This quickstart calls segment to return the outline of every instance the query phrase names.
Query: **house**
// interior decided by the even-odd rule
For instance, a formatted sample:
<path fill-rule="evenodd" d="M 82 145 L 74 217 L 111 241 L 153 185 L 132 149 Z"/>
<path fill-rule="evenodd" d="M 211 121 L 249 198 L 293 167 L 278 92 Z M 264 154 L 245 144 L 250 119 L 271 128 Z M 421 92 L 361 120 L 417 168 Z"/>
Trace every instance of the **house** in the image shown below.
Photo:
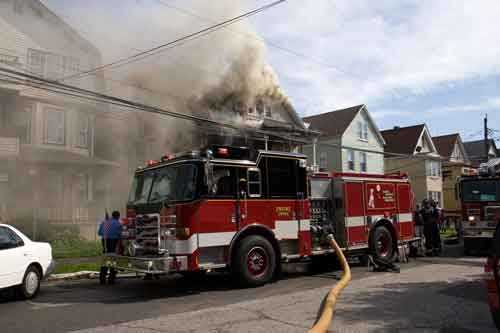
<path fill-rule="evenodd" d="M 24 223 L 29 223 L 27 232 L 36 237 L 44 221 L 52 224 L 75 225 L 86 237 L 95 237 L 96 222 L 102 218 L 105 208 L 119 207 L 112 201 L 113 193 L 127 189 L 113 188 L 112 177 L 119 175 L 120 165 L 114 144 L 104 138 L 121 121 L 111 117 L 105 105 L 33 88 L 0 82 L 0 214 L 4 220 L 19 226 Z M 58 79 L 101 64 L 101 54 L 96 48 L 38 0 L 7 0 L 0 2 L 0 66 L 50 79 Z M 81 81 L 81 87 L 99 91 L 104 85 L 104 80 L 97 75 Z"/>
<path fill-rule="evenodd" d="M 380 132 L 384 138 L 386 143 L 385 150 L 386 155 L 384 160 L 386 173 L 399 172 L 403 172 L 408 174 L 417 202 L 421 202 L 425 198 L 431 198 L 441 203 L 443 187 L 441 167 L 441 158 L 425 123 L 413 126 L 405 127 L 395 127 L 391 129 Z"/>
<path fill-rule="evenodd" d="M 366 105 L 358 105 L 349 108 L 333 111 L 303 118 L 305 123 L 308 124 L 310 129 L 319 131 L 322 133 L 316 145 L 316 161 L 314 161 L 314 148 L 311 144 L 302 146 L 303 151 L 309 158 L 309 164 L 318 166 L 320 170 L 351 172 L 360 172 L 384 174 L 384 161 L 383 154 L 385 141 L 373 119 L 368 112 Z"/>
<path fill-rule="evenodd" d="M 434 137 L 432 139 L 442 159 L 443 198 L 442 207 L 444 209 L 445 215 L 451 221 L 458 221 L 461 217 L 461 208 L 460 201 L 458 198 L 456 189 L 457 179 L 463 175 L 468 175 L 476 173 L 476 168 L 473 168 L 471 164 L 463 143 L 459 134 L 452 134 Z"/>
<path fill-rule="evenodd" d="M 464 142 L 464 146 L 466 151 L 472 164 L 477 167 L 482 163 L 486 162 L 490 159 L 500 157 L 500 153 L 496 146 L 495 141 L 492 139 L 487 140 L 488 152 L 486 155 L 486 147 L 485 140 L 480 140 Z"/>

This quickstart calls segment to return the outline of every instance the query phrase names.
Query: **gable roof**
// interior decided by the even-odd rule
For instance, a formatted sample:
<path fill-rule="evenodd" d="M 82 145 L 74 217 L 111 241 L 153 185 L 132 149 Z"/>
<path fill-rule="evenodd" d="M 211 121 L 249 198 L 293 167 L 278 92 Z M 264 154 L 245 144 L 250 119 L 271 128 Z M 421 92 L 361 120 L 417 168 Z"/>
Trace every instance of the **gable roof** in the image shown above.
<path fill-rule="evenodd" d="M 386 143 L 385 148 L 385 152 L 413 155 L 415 151 L 416 146 L 422 134 L 426 127 L 425 124 L 416 125 L 407 127 L 394 127 L 393 129 L 380 131 Z"/>
<path fill-rule="evenodd" d="M 452 134 L 434 137 L 432 139 L 434 143 L 439 154 L 443 157 L 447 158 L 451 157 L 452 154 L 454 150 L 455 145 L 459 139 L 459 133 L 456 133 Z"/>
<path fill-rule="evenodd" d="M 319 130 L 324 136 L 331 137 L 341 136 L 346 130 L 349 126 L 357 114 L 364 106 L 364 104 L 363 104 L 343 109 L 328 112 L 303 118 L 303 121 L 310 124 L 309 129 Z"/>
<path fill-rule="evenodd" d="M 479 159 L 484 158 L 485 154 L 484 150 L 485 150 L 484 140 L 478 140 L 474 141 L 464 142 L 464 146 L 466 151 L 468 155 L 471 159 Z M 488 144 L 490 149 L 493 148 L 493 149 L 496 153 L 497 157 L 499 155 L 498 152 L 495 142 L 493 139 L 489 139 L 489 140 Z"/>

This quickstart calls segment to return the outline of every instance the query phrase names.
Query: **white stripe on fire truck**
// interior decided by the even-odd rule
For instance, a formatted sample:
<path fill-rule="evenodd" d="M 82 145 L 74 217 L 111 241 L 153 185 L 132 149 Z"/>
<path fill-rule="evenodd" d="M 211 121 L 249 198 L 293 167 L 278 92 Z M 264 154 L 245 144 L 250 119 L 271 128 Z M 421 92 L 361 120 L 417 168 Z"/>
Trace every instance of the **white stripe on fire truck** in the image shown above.
<path fill-rule="evenodd" d="M 275 221 L 275 230 L 274 230 L 276 237 L 278 240 L 285 239 L 298 239 L 298 235 L 299 225 L 298 220 L 281 220 L 279 221 Z"/>
<path fill-rule="evenodd" d="M 403 214 L 398 214 L 399 221 L 402 222 L 411 222 L 413 219 L 413 214 L 411 213 L 401 213 Z"/>
<path fill-rule="evenodd" d="M 305 220 L 300 220 L 299 230 L 302 231 L 310 231 L 310 219 L 303 219 Z"/>
<path fill-rule="evenodd" d="M 199 233 L 198 236 L 198 243 L 199 247 L 223 246 L 228 246 L 236 233 L 237 232 L 219 232 L 217 233 Z"/>
<path fill-rule="evenodd" d="M 346 217 L 345 221 L 346 227 L 356 227 L 363 226 L 365 225 L 365 221 L 364 216 L 359 216 L 357 217 Z"/>

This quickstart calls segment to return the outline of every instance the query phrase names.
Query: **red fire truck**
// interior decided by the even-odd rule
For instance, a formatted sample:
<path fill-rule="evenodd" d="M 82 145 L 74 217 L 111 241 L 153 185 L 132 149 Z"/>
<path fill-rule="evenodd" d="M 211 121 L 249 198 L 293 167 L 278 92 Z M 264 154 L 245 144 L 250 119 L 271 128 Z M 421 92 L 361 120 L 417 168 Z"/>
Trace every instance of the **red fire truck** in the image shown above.
<path fill-rule="evenodd" d="M 480 165 L 478 175 L 464 176 L 459 179 L 458 186 L 458 192 L 460 197 L 462 210 L 462 233 L 464 241 L 464 250 L 465 254 L 469 254 L 474 250 L 485 249 L 484 247 L 489 245 L 496 227 L 497 222 L 500 217 L 500 159 L 494 159 Z"/>
<path fill-rule="evenodd" d="M 209 149 L 172 156 L 165 156 L 159 161 L 150 161 L 147 167 L 136 170 L 127 207 L 127 224 L 121 254 L 106 257 L 107 264 L 118 269 L 150 274 L 163 274 L 173 272 L 189 273 L 217 269 L 228 269 L 245 285 L 258 286 L 271 280 L 283 261 L 303 260 L 332 252 L 325 237 L 332 232 L 346 251 L 372 251 L 375 255 L 391 260 L 395 258 L 398 243 L 414 241 L 414 231 L 412 219 L 412 192 L 407 178 L 400 175 L 319 174 L 308 176 L 305 155 L 278 151 L 253 151 L 245 148 L 213 146 Z"/>

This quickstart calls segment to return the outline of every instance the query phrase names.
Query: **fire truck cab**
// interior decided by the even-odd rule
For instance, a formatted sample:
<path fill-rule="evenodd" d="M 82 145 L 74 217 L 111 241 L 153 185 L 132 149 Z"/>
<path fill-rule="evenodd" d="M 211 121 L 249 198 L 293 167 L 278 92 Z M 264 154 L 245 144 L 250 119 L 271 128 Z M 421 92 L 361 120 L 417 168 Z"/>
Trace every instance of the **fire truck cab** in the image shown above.
<path fill-rule="evenodd" d="M 398 243 L 410 241 L 414 234 L 411 210 L 412 204 L 411 188 L 406 177 L 400 175 L 308 174 L 305 154 L 273 151 L 253 151 L 246 148 L 222 146 L 212 146 L 207 149 L 171 156 L 166 156 L 159 161 L 150 161 L 147 166 L 136 171 L 127 205 L 127 227 L 124 232 L 120 254 L 105 256 L 107 264 L 118 269 L 150 274 L 181 273 L 228 269 L 245 285 L 256 286 L 271 281 L 283 261 L 301 260 L 333 252 L 326 238 L 332 232 L 346 251 L 371 251 L 376 255 L 389 260 L 395 258 Z"/>
<path fill-rule="evenodd" d="M 466 176 L 461 177 L 458 182 L 458 193 L 460 198 L 462 210 L 462 232 L 464 243 L 464 250 L 465 254 L 470 254 L 473 250 L 480 249 L 485 246 L 488 246 L 492 238 L 497 224 L 500 219 L 500 158 L 493 159 L 486 163 L 481 164 L 478 171 L 478 175 Z"/>

